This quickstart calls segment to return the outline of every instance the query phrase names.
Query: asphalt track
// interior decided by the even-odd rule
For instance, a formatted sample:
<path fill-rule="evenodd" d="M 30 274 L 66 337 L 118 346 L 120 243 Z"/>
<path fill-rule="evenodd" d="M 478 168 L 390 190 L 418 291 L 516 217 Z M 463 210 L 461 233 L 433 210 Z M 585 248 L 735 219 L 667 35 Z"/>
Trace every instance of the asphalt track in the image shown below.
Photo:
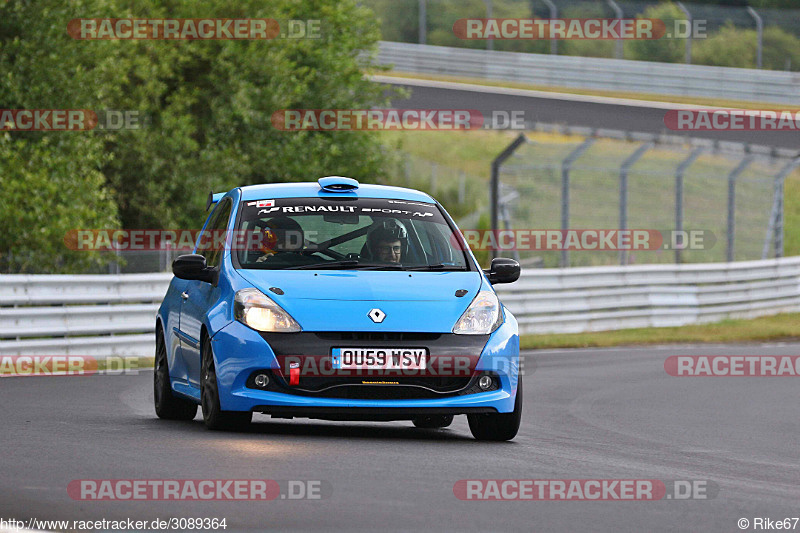
<path fill-rule="evenodd" d="M 385 76 L 372 76 L 374 80 L 402 87 L 410 92 L 409 98 L 395 99 L 392 103 L 394 108 L 415 109 L 467 109 L 480 111 L 484 117 L 490 117 L 494 111 L 522 111 L 526 121 L 659 134 L 679 135 L 683 133 L 668 130 L 664 122 L 665 113 L 671 109 L 709 109 L 709 106 L 699 106 L 544 92 L 445 82 L 397 78 Z M 796 150 L 800 149 L 800 131 L 733 131 L 701 132 L 692 132 L 694 137 L 731 142 L 740 142 Z M 782 109 L 779 104 L 771 105 L 768 109 Z"/>
<path fill-rule="evenodd" d="M 800 344 L 545 351 L 526 353 L 524 420 L 519 436 L 509 443 L 482 443 L 472 440 L 464 416 L 446 430 L 419 430 L 406 423 L 357 423 L 273 420 L 258 414 L 250 432 L 222 433 L 206 431 L 199 416 L 193 422 L 163 422 L 153 415 L 150 371 L 125 376 L 0 378 L 2 429 L 0 433 L 0 518 L 80 520 L 210 517 L 227 518 L 227 531 L 247 530 L 482 531 L 738 531 L 737 519 L 760 517 L 779 519 L 800 516 L 800 458 L 798 410 L 800 391 L 798 378 L 684 378 L 667 376 L 663 364 L 668 355 L 797 355 Z M 322 500 L 251 502 L 74 501 L 67 495 L 67 484 L 76 479 L 241 479 L 324 480 L 331 491 Z M 460 501 L 452 491 L 458 479 L 619 479 L 710 480 L 720 488 L 715 499 L 680 501 L 568 501 L 534 502 Z"/>

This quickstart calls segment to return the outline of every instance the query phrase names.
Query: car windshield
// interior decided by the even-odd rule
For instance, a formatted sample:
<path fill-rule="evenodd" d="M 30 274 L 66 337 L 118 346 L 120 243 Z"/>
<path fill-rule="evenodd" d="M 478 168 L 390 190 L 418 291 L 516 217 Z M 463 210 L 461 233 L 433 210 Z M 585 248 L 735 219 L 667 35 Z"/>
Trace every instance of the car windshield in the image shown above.
<path fill-rule="evenodd" d="M 468 269 L 467 258 L 459 243 L 463 242 L 453 231 L 436 205 L 402 200 L 365 198 L 316 198 L 266 199 L 243 202 L 236 232 L 249 244 L 235 250 L 239 268 L 249 269 L 335 269 L 439 271 Z"/>

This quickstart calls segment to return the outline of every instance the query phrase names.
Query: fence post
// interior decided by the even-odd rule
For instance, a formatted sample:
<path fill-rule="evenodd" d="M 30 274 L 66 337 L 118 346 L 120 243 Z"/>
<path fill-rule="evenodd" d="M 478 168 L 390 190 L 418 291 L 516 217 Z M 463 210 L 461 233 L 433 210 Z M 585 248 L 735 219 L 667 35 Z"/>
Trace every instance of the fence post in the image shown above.
<path fill-rule="evenodd" d="M 775 184 L 776 190 L 775 195 L 777 204 L 774 243 L 774 257 L 777 258 L 783 257 L 784 239 L 784 187 L 785 175 Z"/>
<path fill-rule="evenodd" d="M 757 68 L 762 69 L 763 36 L 763 21 L 759 14 L 750 6 L 747 6 L 747 10 L 749 14 L 753 17 L 756 23 L 757 31 Z"/>
<path fill-rule="evenodd" d="M 426 44 L 427 25 L 426 4 L 426 0 L 418 0 L 418 22 L 419 44 Z"/>
<path fill-rule="evenodd" d="M 172 243 L 168 243 L 167 246 L 167 260 L 166 269 L 164 269 L 168 272 L 171 272 L 171 266 L 173 259 L 172 247 Z"/>
<path fill-rule="evenodd" d="M 687 20 L 689 24 L 689 34 L 686 40 L 685 47 L 685 64 L 691 64 L 693 31 L 693 18 L 690 11 L 688 10 L 682 2 L 679 1 L 675 3 L 683 13 Z"/>
<path fill-rule="evenodd" d="M 787 176 L 796 168 L 800 165 L 800 156 L 787 163 L 775 177 L 773 186 L 774 188 L 773 203 L 769 222 L 762 251 L 762 259 L 766 259 L 768 255 L 770 242 L 774 240 L 775 249 L 774 257 L 783 257 L 783 220 L 784 216 L 783 209 L 783 200 L 784 182 Z"/>
<path fill-rule="evenodd" d="M 562 162 L 562 181 L 561 204 L 561 227 L 563 234 L 569 229 L 570 207 L 570 186 L 569 175 L 572 164 L 576 160 L 597 140 L 593 137 L 589 137 L 570 153 Z M 560 267 L 565 268 L 569 266 L 569 252 L 566 248 L 561 251 Z"/>
<path fill-rule="evenodd" d="M 121 256 L 121 252 L 119 248 L 115 247 L 115 255 L 116 259 L 114 263 L 114 274 L 121 274 L 119 259 Z"/>
<path fill-rule="evenodd" d="M 549 9 L 550 13 L 550 18 L 553 19 L 557 18 L 558 14 L 557 8 L 552 0 L 543 0 Z M 550 55 L 557 55 L 558 51 L 558 41 L 554 38 L 551 37 L 550 42 Z"/>
<path fill-rule="evenodd" d="M 508 146 L 492 161 L 491 166 L 490 196 L 491 206 L 491 228 L 495 235 L 498 229 L 499 207 L 499 171 L 504 161 L 513 154 L 516 149 L 522 144 L 528 141 L 525 135 L 521 133 L 512 143 Z M 497 250 L 493 249 L 491 253 L 492 258 L 497 257 Z"/>
<path fill-rule="evenodd" d="M 509 212 L 507 203 L 502 203 L 500 207 L 500 215 L 504 223 L 505 229 L 509 230 L 512 229 L 511 224 L 511 218 Z M 519 261 L 520 259 L 519 251 L 516 248 L 510 252 L 515 260 Z M 499 236 L 495 235 L 497 241 L 499 242 Z"/>
<path fill-rule="evenodd" d="M 675 199 L 675 204 L 676 213 L 675 226 L 676 235 L 683 230 L 683 216 L 684 212 L 683 205 L 683 195 L 684 175 L 689 166 L 701 155 L 704 150 L 703 146 L 694 149 L 688 157 L 682 162 L 678 166 L 676 170 Z M 675 247 L 675 260 L 676 264 L 680 264 L 682 260 L 682 247 L 686 244 L 682 240 L 680 245 Z"/>
<path fill-rule="evenodd" d="M 613 0 L 607 0 L 608 5 L 615 11 L 615 18 L 619 20 L 623 18 L 624 13 L 617 3 Z M 615 44 L 615 59 L 623 59 L 623 41 L 619 37 Z"/>
<path fill-rule="evenodd" d="M 647 142 L 639 146 L 634 153 L 623 162 L 620 169 L 620 184 L 619 229 L 623 230 L 627 229 L 627 217 L 628 187 L 628 171 L 648 150 L 655 145 L 651 142 Z M 626 265 L 628 261 L 628 251 L 624 249 L 620 249 L 619 254 L 620 265 Z"/>
<path fill-rule="evenodd" d="M 493 9 L 492 0 L 484 0 L 486 7 L 486 15 L 487 19 L 491 19 L 493 16 Z M 494 48 L 493 43 L 494 45 L 494 39 L 490 36 L 486 41 L 486 50 L 493 50 Z"/>
<path fill-rule="evenodd" d="M 743 158 L 737 167 L 730 172 L 728 176 L 728 201 L 727 224 L 727 239 L 726 260 L 731 263 L 734 259 L 735 239 L 735 208 L 736 204 L 735 195 L 735 184 L 736 180 L 752 162 L 754 158 L 751 154 Z"/>

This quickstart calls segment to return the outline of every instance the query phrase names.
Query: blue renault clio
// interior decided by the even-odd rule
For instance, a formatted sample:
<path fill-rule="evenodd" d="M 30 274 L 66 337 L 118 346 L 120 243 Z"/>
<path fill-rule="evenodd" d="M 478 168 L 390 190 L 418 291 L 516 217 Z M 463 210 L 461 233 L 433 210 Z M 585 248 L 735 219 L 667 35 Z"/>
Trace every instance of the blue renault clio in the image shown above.
<path fill-rule="evenodd" d="M 174 276 L 157 316 L 154 395 L 156 415 L 165 419 L 192 420 L 200 404 L 204 421 L 209 429 L 236 429 L 250 424 L 254 411 L 278 418 L 302 417 L 329 420 L 412 421 L 417 427 L 440 428 L 451 425 L 454 415 L 466 414 L 473 437 L 482 440 L 511 440 L 518 433 L 522 407 L 522 382 L 519 378 L 519 344 L 517 320 L 498 300 L 492 284 L 516 282 L 520 274 L 520 265 L 511 259 L 495 258 L 489 270 L 482 271 L 448 213 L 429 194 L 405 188 L 359 184 L 356 180 L 333 176 L 309 183 L 288 183 L 248 186 L 209 196 L 209 207 L 214 206 L 197 240 L 195 253 L 179 256 L 172 265 Z"/>

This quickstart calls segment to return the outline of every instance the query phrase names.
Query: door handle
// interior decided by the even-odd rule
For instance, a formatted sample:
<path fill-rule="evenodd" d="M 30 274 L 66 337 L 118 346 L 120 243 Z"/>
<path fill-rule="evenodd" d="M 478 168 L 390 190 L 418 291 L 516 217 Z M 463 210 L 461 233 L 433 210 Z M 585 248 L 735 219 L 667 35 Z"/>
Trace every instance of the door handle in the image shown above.
<path fill-rule="evenodd" d="M 187 300 L 189 298 L 189 294 L 185 291 L 181 293 L 181 297 L 183 300 Z"/>

